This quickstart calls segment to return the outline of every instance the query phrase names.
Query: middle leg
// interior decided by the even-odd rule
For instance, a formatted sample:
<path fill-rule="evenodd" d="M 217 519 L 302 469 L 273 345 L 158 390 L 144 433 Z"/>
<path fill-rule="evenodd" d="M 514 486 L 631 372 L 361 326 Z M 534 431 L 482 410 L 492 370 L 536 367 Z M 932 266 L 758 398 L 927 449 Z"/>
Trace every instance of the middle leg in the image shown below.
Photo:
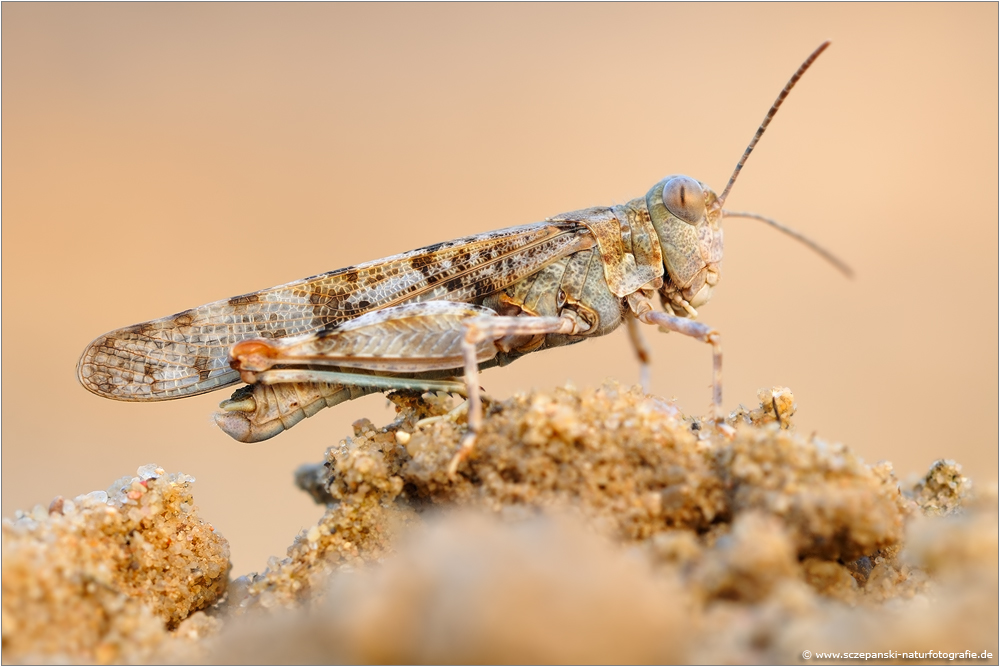
<path fill-rule="evenodd" d="M 459 449 L 453 458 L 448 469 L 449 476 L 454 477 L 460 464 L 467 458 L 474 448 L 477 436 L 482 426 L 482 403 L 478 379 L 478 368 L 477 349 L 486 341 L 493 341 L 495 345 L 507 337 L 535 336 L 553 334 L 573 334 L 576 328 L 575 322 L 569 318 L 523 316 L 519 317 L 495 316 L 468 318 L 464 323 L 466 328 L 462 346 L 464 365 L 464 376 L 468 401 L 467 431 L 461 442 Z"/>

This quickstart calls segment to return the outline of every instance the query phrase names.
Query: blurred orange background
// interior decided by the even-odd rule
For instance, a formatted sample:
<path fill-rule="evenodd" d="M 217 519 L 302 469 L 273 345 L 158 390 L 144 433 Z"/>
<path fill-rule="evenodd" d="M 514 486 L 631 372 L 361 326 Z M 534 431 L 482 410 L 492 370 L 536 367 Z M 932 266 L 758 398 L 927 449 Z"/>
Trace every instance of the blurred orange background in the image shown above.
<path fill-rule="evenodd" d="M 448 239 L 639 196 L 666 173 L 685 173 L 721 189 L 769 105 L 801 61 L 825 38 L 834 43 L 794 91 L 741 174 L 728 207 L 770 215 L 810 235 L 849 261 L 858 275 L 850 282 L 797 243 L 751 220 L 729 221 L 723 280 L 700 317 L 724 334 L 726 408 L 754 404 L 757 387 L 788 385 L 798 398 L 798 431 L 849 444 L 870 462 L 889 458 L 903 478 L 942 457 L 957 459 L 979 485 L 997 479 L 998 85 L 997 4 L 476 4 L 2 4 L 3 180 L 3 513 L 102 488 L 146 462 L 197 476 L 196 496 L 204 516 L 231 541 L 236 575 L 261 569 L 322 513 L 292 482 L 292 471 L 351 433 L 350 422 L 365 415 L 380 425 L 392 417 L 379 395 L 323 412 L 276 439 L 256 445 L 238 444 L 216 429 L 209 416 L 229 391 L 160 404 L 119 403 L 92 396 L 76 383 L 75 364 L 86 344 L 106 331 L 216 300 Z M 624 330 L 594 342 L 537 355 L 483 375 L 483 385 L 494 396 L 571 382 L 590 387 L 609 377 L 636 383 L 637 366 Z M 703 343 L 645 332 L 654 350 L 653 390 L 697 414 L 709 408 L 710 355 Z"/>

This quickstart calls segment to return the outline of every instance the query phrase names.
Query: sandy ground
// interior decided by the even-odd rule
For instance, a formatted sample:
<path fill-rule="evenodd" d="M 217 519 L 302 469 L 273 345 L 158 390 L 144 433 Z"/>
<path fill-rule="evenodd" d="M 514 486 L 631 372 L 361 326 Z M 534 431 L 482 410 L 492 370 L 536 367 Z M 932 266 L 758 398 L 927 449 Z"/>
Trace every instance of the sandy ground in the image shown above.
<path fill-rule="evenodd" d="M 259 571 L 322 511 L 288 482 L 291 471 L 338 441 L 362 415 L 381 426 L 394 418 L 380 395 L 327 411 L 271 441 L 248 447 L 219 432 L 210 416 L 229 391 L 150 405 L 107 401 L 82 389 L 74 371 L 84 348 L 102 333 L 215 301 L 440 242 L 638 197 L 668 174 L 686 174 L 721 192 L 771 103 L 803 59 L 825 39 L 833 43 L 790 95 L 742 171 L 726 207 L 774 217 L 832 250 L 855 269 L 850 281 L 795 241 L 752 220 L 727 219 L 721 282 L 698 316 L 724 337 L 725 410 L 752 404 L 759 386 L 791 386 L 802 408 L 795 417 L 800 432 L 846 443 L 865 461 L 892 460 L 899 476 L 925 472 L 938 457 L 956 459 L 976 482 L 993 482 L 998 470 L 998 3 L 578 3 L 365 4 L 361 3 L 2 3 L 3 92 L 2 363 L 2 515 L 95 490 L 149 462 L 198 477 L 197 503 L 230 542 L 236 572 Z M 624 329 L 584 344 L 547 351 L 483 374 L 482 385 L 499 399 L 533 388 L 638 381 L 639 369 Z M 710 404 L 711 357 L 703 343 L 650 332 L 652 391 L 700 414 Z"/>
<path fill-rule="evenodd" d="M 974 487 L 954 461 L 937 461 L 922 479 L 898 480 L 889 462 L 867 465 L 847 447 L 796 432 L 794 396 L 785 388 L 761 390 L 759 408 L 735 410 L 719 427 L 684 413 L 672 402 L 609 382 L 597 390 L 563 389 L 517 396 L 490 406 L 476 450 L 451 479 L 446 469 L 464 430 L 464 419 L 417 423 L 452 407 L 446 397 L 394 395 L 398 417 L 383 428 L 358 419 L 353 434 L 296 474 L 299 486 L 327 509 L 317 524 L 300 533 L 283 558 L 272 558 L 264 572 L 230 573 L 228 544 L 195 507 L 190 477 L 148 465 L 102 492 L 52 502 L 3 521 L 3 658 L 5 662 L 430 663 L 803 663 L 803 651 L 820 652 L 891 652 L 897 662 L 949 660 L 941 653 L 989 652 L 992 657 L 964 662 L 997 664 L 997 487 Z"/>

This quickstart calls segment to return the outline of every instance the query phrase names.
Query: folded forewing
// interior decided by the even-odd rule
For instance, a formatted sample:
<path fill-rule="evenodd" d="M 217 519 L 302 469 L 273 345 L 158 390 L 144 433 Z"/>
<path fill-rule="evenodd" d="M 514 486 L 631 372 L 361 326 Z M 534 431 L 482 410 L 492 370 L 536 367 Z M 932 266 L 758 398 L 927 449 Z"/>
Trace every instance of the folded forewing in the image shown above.
<path fill-rule="evenodd" d="M 414 301 L 471 301 L 502 289 L 562 257 L 594 245 L 587 229 L 576 223 L 547 222 L 495 231 L 442 243 L 206 305 L 163 318 L 112 331 L 90 343 L 78 365 L 78 378 L 87 389 L 104 397 L 130 401 L 174 399 L 206 392 L 237 382 L 240 376 L 228 365 L 228 351 L 233 344 L 253 338 L 281 338 L 309 333 L 349 321 L 367 312 Z"/>

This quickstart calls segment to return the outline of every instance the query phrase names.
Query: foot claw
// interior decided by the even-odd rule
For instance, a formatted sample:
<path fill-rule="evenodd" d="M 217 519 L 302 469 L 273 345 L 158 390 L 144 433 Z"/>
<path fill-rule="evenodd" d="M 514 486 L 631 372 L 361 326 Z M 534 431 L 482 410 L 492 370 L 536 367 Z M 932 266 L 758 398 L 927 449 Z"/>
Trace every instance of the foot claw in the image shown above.
<path fill-rule="evenodd" d="M 467 432 L 462 441 L 458 450 L 452 459 L 448 467 L 448 477 L 454 480 L 457 476 L 457 471 L 459 466 L 469 455 L 475 447 L 476 439 L 476 434 L 472 432 Z"/>

